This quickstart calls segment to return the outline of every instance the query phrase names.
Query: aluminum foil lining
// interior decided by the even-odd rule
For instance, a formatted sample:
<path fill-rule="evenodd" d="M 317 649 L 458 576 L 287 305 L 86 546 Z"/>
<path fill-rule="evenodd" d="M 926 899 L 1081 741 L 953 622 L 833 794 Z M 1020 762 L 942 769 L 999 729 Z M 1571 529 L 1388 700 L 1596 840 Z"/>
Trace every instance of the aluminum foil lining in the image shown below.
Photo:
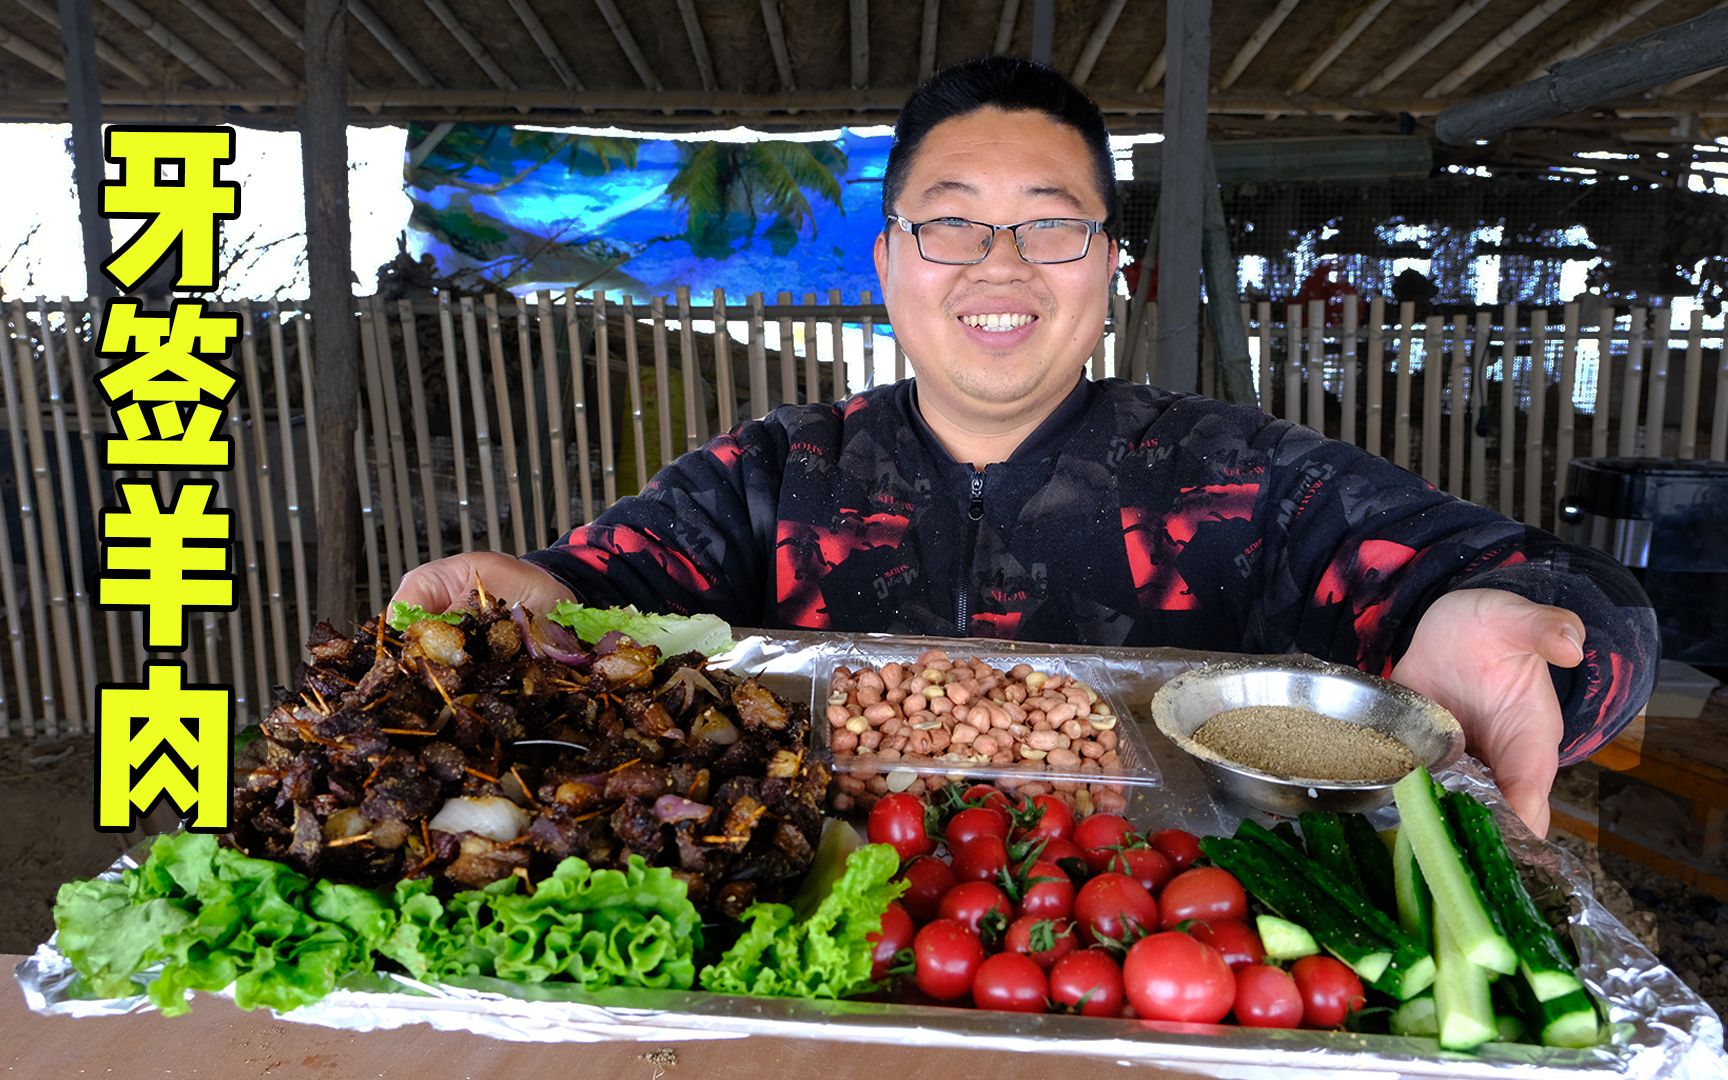
<path fill-rule="evenodd" d="M 1259 1029 L 1046 1015 L 1034 1016 L 924 1006 L 750 998 L 694 992 L 619 989 L 589 994 L 553 984 L 523 985 L 479 978 L 435 986 L 385 972 L 350 979 L 322 1001 L 278 1015 L 280 1019 L 357 1032 L 416 1024 L 527 1042 L 672 1041 L 760 1036 L 956 1048 L 979 1052 L 1020 1051 L 1073 1054 L 1182 1069 L 1197 1075 L 1245 1080 L 1281 1080 L 1295 1069 L 1316 1076 L 1537 1078 L 1624 1075 L 1652 1080 L 1728 1078 L 1722 1022 L 1711 1008 L 1637 940 L 1592 894 L 1589 872 L 1575 856 L 1536 839 L 1513 815 L 1482 764 L 1467 756 L 1440 777 L 1449 788 L 1468 791 L 1493 808 L 1514 857 L 1530 871 L 1537 905 L 1565 915 L 1586 985 L 1607 1007 L 1611 1042 L 1585 1051 L 1492 1042 L 1471 1055 L 1440 1051 L 1432 1040 L 1336 1032 Z M 15 971 L 29 1008 L 52 1016 L 110 1016 L 150 1010 L 145 997 L 90 999 L 77 996 L 76 973 L 50 939 Z M 1238 816 L 1214 804 L 1194 763 L 1153 730 L 1149 737 L 1163 774 L 1161 823 L 1215 832 L 1233 829 Z M 721 660 L 730 667 L 761 672 L 776 690 L 806 698 L 819 647 L 834 638 L 778 633 L 746 637 Z M 1182 650 L 1073 649 L 1104 660 L 1122 697 L 1142 723 L 1153 691 L 1178 672 L 1221 658 Z M 114 877 L 135 862 L 125 856 L 104 873 Z M 1267 664 L 1290 663 L 1295 658 L 1266 657 Z M 1395 816 L 1388 809 L 1376 814 L 1388 824 Z"/>

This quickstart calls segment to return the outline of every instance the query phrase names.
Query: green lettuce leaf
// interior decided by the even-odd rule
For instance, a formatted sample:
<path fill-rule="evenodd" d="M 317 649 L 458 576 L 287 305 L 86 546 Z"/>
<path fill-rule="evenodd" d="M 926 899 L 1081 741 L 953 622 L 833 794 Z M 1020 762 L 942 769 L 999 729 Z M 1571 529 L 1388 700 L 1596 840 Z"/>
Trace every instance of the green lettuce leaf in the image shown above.
<path fill-rule="evenodd" d="M 695 650 L 712 657 L 732 647 L 731 627 L 717 616 L 707 613 L 690 616 L 643 613 L 634 606 L 603 609 L 586 607 L 569 601 L 560 601 L 546 617 L 574 632 L 582 641 L 593 644 L 609 632 L 619 631 L 641 645 L 654 645 L 665 657 Z"/>
<path fill-rule="evenodd" d="M 460 623 L 464 612 L 456 611 L 441 613 L 432 613 L 418 605 L 411 605 L 393 600 L 387 623 L 394 630 L 400 633 L 415 623 L 425 619 L 431 619 L 452 624 Z"/>

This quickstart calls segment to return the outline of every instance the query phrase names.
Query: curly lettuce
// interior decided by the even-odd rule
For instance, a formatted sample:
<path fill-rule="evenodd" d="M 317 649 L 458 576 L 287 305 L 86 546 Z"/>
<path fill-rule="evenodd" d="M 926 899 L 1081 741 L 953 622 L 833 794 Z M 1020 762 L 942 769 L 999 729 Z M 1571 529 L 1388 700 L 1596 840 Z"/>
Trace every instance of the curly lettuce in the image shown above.
<path fill-rule="evenodd" d="M 460 611 L 452 611 L 441 613 L 433 613 L 418 605 L 405 604 L 399 601 L 393 601 L 387 621 L 389 627 L 400 634 L 419 621 L 430 619 L 454 625 L 460 623 L 464 613 Z"/>
<path fill-rule="evenodd" d="M 572 631 L 584 642 L 596 643 L 609 632 L 620 632 L 640 645 L 654 645 L 665 657 L 693 651 L 712 657 L 732 647 L 731 627 L 717 616 L 705 613 L 689 616 L 643 613 L 634 606 L 602 609 L 586 607 L 569 601 L 559 601 L 547 617 Z"/>

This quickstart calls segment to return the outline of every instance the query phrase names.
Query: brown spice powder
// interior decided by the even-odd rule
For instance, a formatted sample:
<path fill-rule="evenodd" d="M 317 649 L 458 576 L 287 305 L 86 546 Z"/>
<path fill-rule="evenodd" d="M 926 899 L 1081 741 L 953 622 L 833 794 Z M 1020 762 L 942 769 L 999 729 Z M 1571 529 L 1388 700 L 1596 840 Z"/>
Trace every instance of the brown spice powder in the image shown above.
<path fill-rule="evenodd" d="M 1295 706 L 1252 706 L 1225 711 L 1212 717 L 1192 735 L 1197 742 L 1230 761 L 1274 776 L 1333 781 L 1378 781 L 1398 778 L 1416 767 L 1413 755 L 1402 743 L 1378 731 Z"/>

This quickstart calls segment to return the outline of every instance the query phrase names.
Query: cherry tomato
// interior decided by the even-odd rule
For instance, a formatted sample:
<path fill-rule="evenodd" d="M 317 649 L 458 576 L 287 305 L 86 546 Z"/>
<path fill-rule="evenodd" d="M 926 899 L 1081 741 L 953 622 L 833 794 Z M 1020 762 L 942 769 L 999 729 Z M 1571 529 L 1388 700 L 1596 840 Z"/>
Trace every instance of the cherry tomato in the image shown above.
<path fill-rule="evenodd" d="M 1081 820 L 1076 826 L 1071 838 L 1085 852 L 1088 863 L 1093 873 L 1101 872 L 1115 851 L 1110 850 L 1134 839 L 1132 827 L 1124 817 L 1114 814 L 1095 814 Z"/>
<path fill-rule="evenodd" d="M 1042 794 L 1031 797 L 1031 806 L 1040 811 L 1038 820 L 1020 832 L 1015 838 L 1028 841 L 1066 839 L 1070 837 L 1075 827 L 1075 818 L 1070 806 L 1054 795 Z"/>
<path fill-rule="evenodd" d="M 994 879 L 1010 864 L 1005 839 L 992 833 L 974 837 L 970 842 L 952 848 L 953 868 L 958 881 L 981 881 Z"/>
<path fill-rule="evenodd" d="M 1003 951 L 1027 955 L 1045 969 L 1050 969 L 1057 961 L 1075 951 L 1078 946 L 1078 936 L 1069 919 L 1043 919 L 1028 914 L 1015 919 L 1009 926 L 1004 936 L 1002 945 Z"/>
<path fill-rule="evenodd" d="M 1053 863 L 1041 860 L 1031 866 L 1027 876 L 1028 885 L 1017 908 L 1018 914 L 1048 918 L 1067 917 L 1072 916 L 1076 892 L 1075 886 L 1062 869 Z"/>
<path fill-rule="evenodd" d="M 1238 972 L 1243 968 L 1262 964 L 1265 958 L 1264 948 L 1257 932 L 1246 923 L 1231 919 L 1196 920 L 1187 930 L 1193 937 L 1217 950 L 1231 969 Z"/>
<path fill-rule="evenodd" d="M 978 783 L 966 788 L 962 796 L 963 801 L 973 806 L 980 806 L 998 811 L 1006 818 L 1011 812 L 1012 802 L 1005 792 L 989 784 Z"/>
<path fill-rule="evenodd" d="M 1181 829 L 1166 829 L 1148 835 L 1148 842 L 1167 857 L 1178 871 L 1185 870 L 1201 856 L 1198 840 L 1193 834 Z"/>
<path fill-rule="evenodd" d="M 1299 958 L 1290 969 L 1302 998 L 1304 1027 L 1335 1028 L 1342 1025 L 1350 1013 L 1360 1010 L 1366 1002 L 1363 985 L 1354 971 L 1333 957 L 1322 955 Z"/>
<path fill-rule="evenodd" d="M 1168 859 L 1154 848 L 1128 848 L 1111 855 L 1105 869 L 1111 872 L 1121 873 L 1132 878 L 1154 895 L 1170 880 L 1175 871 Z"/>
<path fill-rule="evenodd" d="M 1042 1013 L 1046 1011 L 1047 980 L 1044 969 L 1028 957 L 1012 952 L 1005 952 L 988 957 L 978 969 L 973 982 L 973 999 L 976 1007 L 1000 1011 Z"/>
<path fill-rule="evenodd" d="M 960 848 L 978 837 L 988 835 L 995 836 L 1006 842 L 1009 834 L 1009 826 L 1006 816 L 991 808 L 975 807 L 959 811 L 950 820 L 945 831 L 945 839 L 951 850 Z"/>
<path fill-rule="evenodd" d="M 932 856 L 920 856 L 903 865 L 899 876 L 908 882 L 909 888 L 901 896 L 899 902 L 904 905 L 908 913 L 920 924 L 928 922 L 937 917 L 941 898 L 957 881 L 951 865 Z"/>
<path fill-rule="evenodd" d="M 1290 974 L 1275 966 L 1263 964 L 1250 964 L 1236 971 L 1236 994 L 1233 1007 L 1236 1022 L 1242 1026 L 1293 1028 L 1300 1027 L 1304 1014 L 1303 1000 L 1295 980 Z"/>
<path fill-rule="evenodd" d="M 1102 949 L 1084 949 L 1060 958 L 1051 969 L 1049 977 L 1049 995 L 1053 1004 L 1064 1011 L 1074 1011 L 1087 1016 L 1118 1016 L 1123 1010 L 1124 987 L 1122 970 L 1113 957 Z"/>
<path fill-rule="evenodd" d="M 1075 921 L 1089 942 L 1108 939 L 1120 941 L 1134 934 L 1155 930 L 1158 922 L 1158 904 L 1148 892 L 1132 879 L 1120 874 L 1103 873 L 1087 882 L 1077 893 L 1074 908 Z"/>
<path fill-rule="evenodd" d="M 881 980 L 894 965 L 896 956 L 903 950 L 911 946 L 915 931 L 913 919 L 897 900 L 890 903 L 883 916 L 880 930 L 867 936 L 867 941 L 874 943 L 871 980 Z"/>
<path fill-rule="evenodd" d="M 1077 881 L 1083 881 L 1091 872 L 1085 852 L 1070 839 L 1058 838 L 1045 841 L 1039 855 L 1040 861 L 1047 861 L 1058 865 Z"/>
<path fill-rule="evenodd" d="M 975 933 L 981 933 L 981 921 L 992 911 L 1000 913 L 1003 924 L 1012 917 L 1012 906 L 1001 888 L 987 881 L 970 881 L 956 884 L 942 898 L 939 910 L 939 918 L 959 922 Z"/>
<path fill-rule="evenodd" d="M 950 1001 L 964 997 L 970 992 L 974 976 L 984 959 L 984 949 L 979 936 L 955 920 L 939 919 L 923 927 L 914 938 L 915 982 L 921 991 L 939 1001 Z"/>
<path fill-rule="evenodd" d="M 1237 996 L 1234 976 L 1217 951 L 1184 933 L 1165 931 L 1141 939 L 1130 948 L 1123 962 L 1124 989 L 1139 1018 L 1145 1019 L 1217 1024 L 1229 1013 Z"/>
<path fill-rule="evenodd" d="M 1198 867 L 1183 871 L 1170 880 L 1159 896 L 1163 929 L 1172 929 L 1185 920 L 1214 920 L 1230 919 L 1246 922 L 1248 914 L 1246 894 L 1238 880 L 1227 871 L 1216 867 Z"/>
<path fill-rule="evenodd" d="M 869 842 L 890 844 L 904 863 L 919 855 L 929 854 L 935 850 L 935 843 L 927 834 L 925 824 L 925 804 L 915 796 L 904 793 L 891 793 L 878 800 L 868 815 L 866 829 Z"/>

